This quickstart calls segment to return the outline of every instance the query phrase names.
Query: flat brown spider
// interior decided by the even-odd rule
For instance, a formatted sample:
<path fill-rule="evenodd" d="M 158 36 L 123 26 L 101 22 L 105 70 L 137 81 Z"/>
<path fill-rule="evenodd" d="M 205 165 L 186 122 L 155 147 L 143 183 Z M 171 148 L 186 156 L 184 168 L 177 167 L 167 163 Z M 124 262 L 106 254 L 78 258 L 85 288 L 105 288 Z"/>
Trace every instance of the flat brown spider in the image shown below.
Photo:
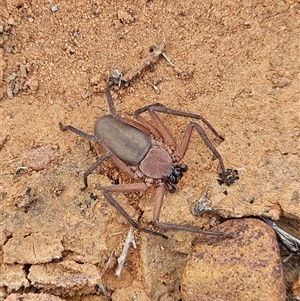
<path fill-rule="evenodd" d="M 106 90 L 106 95 L 110 111 L 110 115 L 106 115 L 97 119 L 94 129 L 96 135 L 90 135 L 69 125 L 64 127 L 60 122 L 60 128 L 64 131 L 69 130 L 89 141 L 97 142 L 105 152 L 97 160 L 84 174 L 84 186 L 83 190 L 88 187 L 87 178 L 102 162 L 108 158 L 123 172 L 132 178 L 144 180 L 138 183 L 112 185 L 103 188 L 103 195 L 111 205 L 115 207 L 124 218 L 134 227 L 141 231 L 161 236 L 167 238 L 164 234 L 142 227 L 134 221 L 112 196 L 111 193 L 124 192 L 146 191 L 149 187 L 154 185 L 156 188 L 156 192 L 154 200 L 153 221 L 154 226 L 167 230 L 180 230 L 189 232 L 222 235 L 223 233 L 219 232 L 205 231 L 200 228 L 186 225 L 181 225 L 170 223 L 160 222 L 159 219 L 164 196 L 166 189 L 173 194 L 176 190 L 175 186 L 188 168 L 185 164 L 177 164 L 184 156 L 187 150 L 193 129 L 195 128 L 207 146 L 212 152 L 215 158 L 219 160 L 222 181 L 228 184 L 227 175 L 221 156 L 208 138 L 205 132 L 201 126 L 193 121 L 189 122 L 183 136 L 181 143 L 177 147 L 174 139 L 159 117 L 157 112 L 201 120 L 222 142 L 224 140 L 208 122 L 201 116 L 196 114 L 170 109 L 161 104 L 157 103 L 143 107 L 135 111 L 133 115 L 137 121 L 132 120 L 119 116 L 116 111 L 110 91 L 111 84 Z M 148 112 L 154 125 L 151 124 L 139 115 L 147 111 Z"/>

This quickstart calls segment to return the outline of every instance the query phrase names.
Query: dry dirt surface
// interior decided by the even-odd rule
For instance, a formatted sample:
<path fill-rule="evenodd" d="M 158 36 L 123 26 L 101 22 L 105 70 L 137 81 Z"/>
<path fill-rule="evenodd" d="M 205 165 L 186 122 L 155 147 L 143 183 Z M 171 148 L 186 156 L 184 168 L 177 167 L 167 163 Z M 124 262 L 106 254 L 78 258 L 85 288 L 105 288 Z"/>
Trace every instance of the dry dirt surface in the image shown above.
<path fill-rule="evenodd" d="M 164 51 L 178 69 L 174 68 L 162 57 L 131 80 L 127 88 L 113 88 L 112 95 L 119 114 L 129 118 L 135 109 L 158 101 L 168 107 L 202 114 L 226 140 L 216 146 L 227 167 L 239 170 L 239 180 L 229 187 L 217 184 L 219 165 L 201 139 L 194 133 L 187 153 L 183 161 L 190 167 L 177 186 L 176 194 L 166 194 L 160 220 L 192 225 L 209 229 L 213 215 L 193 216 L 190 209 L 207 187 L 207 197 L 223 218 L 235 218 L 264 215 L 279 222 L 289 233 L 300 237 L 299 162 L 299 5 L 296 1 L 159 1 L 115 1 L 97 0 L 81 1 L 1 0 L 0 5 L 0 169 L 0 246 L 1 283 L 0 298 L 4 299 L 10 292 L 30 293 L 42 292 L 73 300 L 181 300 L 180 283 L 187 256 L 197 235 L 170 231 L 168 240 L 135 231 L 136 249 L 130 249 L 120 277 L 115 277 L 115 269 L 129 228 L 128 224 L 102 196 L 101 188 L 111 184 L 132 182 L 108 161 L 101 165 L 88 179 L 89 186 L 86 191 L 79 190 L 83 185 L 83 174 L 101 154 L 99 148 L 70 132 L 60 132 L 59 123 L 70 124 L 92 135 L 96 119 L 109 113 L 104 91 L 112 70 L 121 69 L 125 75 L 148 57 L 153 46 L 165 41 Z M 150 189 L 145 193 L 117 194 L 118 200 L 135 220 L 151 229 L 154 189 Z M 300 295 L 299 258 L 295 257 L 284 264 L 288 297 Z M 159 115 L 179 142 L 189 118 Z M 204 127 L 212 141 L 214 136 Z"/>

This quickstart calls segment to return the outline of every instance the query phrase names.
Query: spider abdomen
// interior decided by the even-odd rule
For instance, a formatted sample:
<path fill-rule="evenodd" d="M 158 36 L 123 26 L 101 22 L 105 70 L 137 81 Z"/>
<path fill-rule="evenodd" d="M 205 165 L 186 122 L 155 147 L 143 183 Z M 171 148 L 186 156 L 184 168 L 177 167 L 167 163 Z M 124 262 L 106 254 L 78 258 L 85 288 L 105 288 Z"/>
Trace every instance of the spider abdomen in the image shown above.
<path fill-rule="evenodd" d="M 150 148 L 151 144 L 150 139 L 143 132 L 138 129 L 115 118 L 110 115 L 106 115 L 98 119 L 95 125 L 94 129 L 96 137 L 115 155 L 123 162 L 129 165 L 137 165 L 145 156 L 148 152 Z"/>

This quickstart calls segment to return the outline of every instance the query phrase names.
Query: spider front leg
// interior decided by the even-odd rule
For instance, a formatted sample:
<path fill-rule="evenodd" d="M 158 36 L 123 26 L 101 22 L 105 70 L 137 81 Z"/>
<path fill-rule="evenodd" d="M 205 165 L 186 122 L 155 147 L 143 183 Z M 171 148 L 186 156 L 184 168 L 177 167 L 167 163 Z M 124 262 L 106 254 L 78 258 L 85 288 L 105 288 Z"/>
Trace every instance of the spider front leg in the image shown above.
<path fill-rule="evenodd" d="M 181 111 L 168 108 L 160 103 L 156 103 L 154 104 L 143 107 L 139 109 L 134 112 L 134 117 L 138 119 L 141 118 L 139 115 L 147 111 L 150 113 L 150 111 L 153 111 L 167 114 L 177 116 L 192 118 L 199 120 L 201 120 L 214 134 L 220 141 L 223 141 L 224 139 L 213 127 L 205 118 L 200 115 L 192 113 L 186 112 Z"/>
<path fill-rule="evenodd" d="M 98 138 L 96 136 L 92 135 L 90 135 L 70 125 L 65 126 L 60 122 L 59 121 L 59 126 L 61 131 L 68 131 L 68 130 L 73 132 L 86 140 L 93 142 L 98 142 Z"/>
<path fill-rule="evenodd" d="M 147 186 L 143 183 L 133 183 L 131 184 L 126 184 L 114 185 L 103 188 L 103 194 L 106 199 L 132 226 L 140 231 L 150 234 L 151 234 L 165 238 L 169 238 L 167 236 L 162 233 L 158 232 L 145 228 L 141 226 L 132 219 L 129 215 L 117 201 L 112 197 L 111 193 L 124 192 L 146 191 L 147 190 Z"/>
<path fill-rule="evenodd" d="M 191 135 L 194 128 L 195 128 L 206 145 L 211 151 L 216 159 L 218 159 L 221 169 L 222 180 L 228 185 L 230 185 L 229 181 L 228 183 L 227 175 L 223 161 L 220 154 L 219 153 L 207 136 L 203 128 L 198 124 L 194 122 L 190 122 L 187 127 L 184 133 L 183 137 L 179 146 L 177 150 L 178 154 L 178 161 L 182 159 L 184 156 L 188 148 L 190 140 Z"/>
<path fill-rule="evenodd" d="M 213 235 L 224 235 L 224 233 L 222 232 L 210 231 L 206 231 L 200 228 L 186 225 L 182 225 L 171 223 L 160 222 L 159 219 L 164 197 L 165 191 L 165 187 L 163 186 L 159 186 L 156 191 L 155 197 L 155 201 L 153 215 L 153 222 L 154 226 L 167 230 L 174 230 L 185 231 L 195 233 L 199 233 Z"/>

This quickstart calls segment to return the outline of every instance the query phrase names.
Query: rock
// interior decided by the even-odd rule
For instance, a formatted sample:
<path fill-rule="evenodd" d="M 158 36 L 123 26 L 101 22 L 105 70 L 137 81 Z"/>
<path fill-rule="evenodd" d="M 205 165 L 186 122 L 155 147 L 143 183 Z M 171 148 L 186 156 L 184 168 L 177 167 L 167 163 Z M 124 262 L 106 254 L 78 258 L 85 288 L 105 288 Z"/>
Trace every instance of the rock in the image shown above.
<path fill-rule="evenodd" d="M 50 147 L 51 146 L 39 146 L 41 147 L 36 147 L 29 150 L 24 151 L 23 156 L 27 163 L 28 167 L 29 167 L 35 170 L 41 170 L 45 168 L 52 161 L 58 157 L 58 152 Z"/>
<path fill-rule="evenodd" d="M 59 259 L 62 257 L 62 253 L 64 249 L 63 245 L 61 243 L 60 239 L 38 233 L 35 233 L 25 237 L 21 236 L 14 236 L 3 246 L 3 250 L 4 254 L 3 259 L 5 263 L 12 264 L 16 263 L 23 264 L 33 264 L 50 262 L 54 259 Z"/>
<path fill-rule="evenodd" d="M 99 84 L 101 80 L 101 76 L 98 74 L 90 78 L 90 83 L 91 85 L 95 85 Z"/>
<path fill-rule="evenodd" d="M 19 69 L 20 67 L 20 76 L 24 78 L 28 77 L 27 76 L 27 70 L 26 65 L 20 64 Z"/>
<path fill-rule="evenodd" d="M 98 284 L 101 283 L 101 275 L 96 266 L 89 263 L 79 264 L 74 261 L 65 261 L 57 263 L 49 263 L 41 265 L 35 265 L 31 266 L 28 278 L 33 286 L 39 289 L 42 289 L 50 293 L 57 295 L 65 296 L 82 295 L 91 293 L 95 291 Z"/>
<path fill-rule="evenodd" d="M 272 78 L 272 82 L 274 86 L 275 87 L 282 88 L 289 85 L 291 81 L 291 80 L 283 76 L 277 75 Z"/>
<path fill-rule="evenodd" d="M 8 25 L 15 25 L 15 21 L 14 18 L 10 17 L 10 19 L 9 17 L 7 21 Z"/>
<path fill-rule="evenodd" d="M 212 230 L 222 231 L 234 237 L 218 236 L 201 236 L 199 242 L 189 254 L 187 262 L 182 278 L 182 297 L 184 301 L 209 300 L 244 300 L 285 301 L 286 297 L 283 268 L 276 236 L 272 228 L 260 220 L 251 218 L 239 220 L 228 220 Z"/>
<path fill-rule="evenodd" d="M 6 90 L 7 94 L 7 96 L 10 100 L 11 99 L 14 97 L 13 94 L 12 88 L 9 86 L 8 85 Z"/>
<path fill-rule="evenodd" d="M 152 301 L 153 299 L 149 297 L 149 295 L 145 292 L 145 288 L 141 287 L 143 285 L 137 281 L 134 281 L 134 282 L 129 285 L 131 286 L 124 287 L 116 290 L 112 295 L 112 300 L 124 300 L 124 296 L 129 294 L 132 296 L 132 300 Z"/>
<path fill-rule="evenodd" d="M 62 301 L 64 300 L 60 298 L 49 294 L 41 293 L 33 294 L 35 293 L 31 293 L 25 294 L 27 293 L 21 294 L 13 293 L 6 298 L 5 301 L 18 301 L 22 300 L 23 301 Z"/>
<path fill-rule="evenodd" d="M 21 288 L 25 288 L 30 286 L 30 284 L 26 277 L 24 266 L 20 265 L 10 265 L 2 264 L 0 267 L 0 276 L 1 274 L 0 281 L 0 287 L 6 287 L 9 292 L 18 290 Z"/>
<path fill-rule="evenodd" d="M 4 80 L 8 83 L 10 83 L 10 82 L 15 80 L 17 76 L 18 75 L 14 72 L 12 73 Z"/>
<path fill-rule="evenodd" d="M 118 13 L 118 19 L 119 19 L 121 23 L 126 24 L 132 23 L 135 19 L 128 12 L 122 10 L 118 10 L 117 15 Z"/>
<path fill-rule="evenodd" d="M 25 82 L 25 86 L 28 86 L 30 90 L 35 91 L 37 91 L 39 86 L 39 84 L 38 80 L 33 77 L 29 79 Z"/>

